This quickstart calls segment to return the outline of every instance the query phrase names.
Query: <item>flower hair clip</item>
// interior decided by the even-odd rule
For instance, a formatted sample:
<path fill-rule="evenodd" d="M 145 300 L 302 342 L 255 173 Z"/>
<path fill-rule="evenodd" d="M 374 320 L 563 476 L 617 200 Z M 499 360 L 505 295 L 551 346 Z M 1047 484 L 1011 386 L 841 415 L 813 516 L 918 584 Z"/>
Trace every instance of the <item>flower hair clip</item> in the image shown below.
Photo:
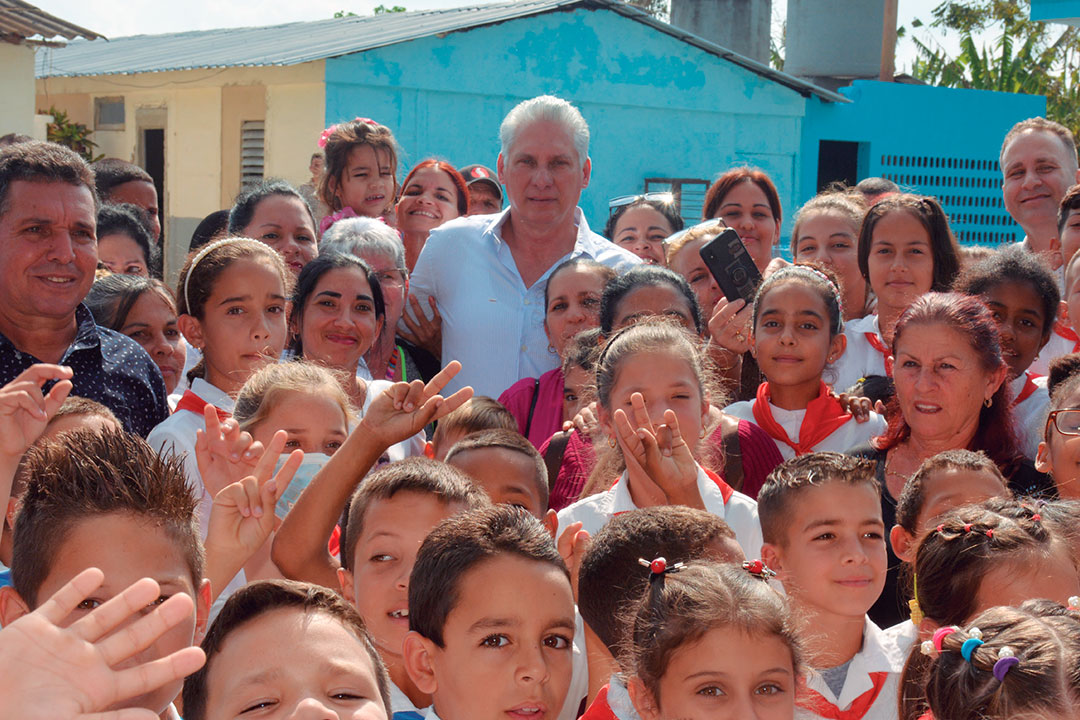
<path fill-rule="evenodd" d="M 742 568 L 752 575 L 763 580 L 768 580 L 776 577 L 777 573 L 766 566 L 761 559 L 753 560 L 743 561 Z"/>
<path fill-rule="evenodd" d="M 330 137 L 336 130 L 338 126 L 334 124 L 325 129 L 321 134 L 317 144 L 321 148 L 325 148 Z"/>

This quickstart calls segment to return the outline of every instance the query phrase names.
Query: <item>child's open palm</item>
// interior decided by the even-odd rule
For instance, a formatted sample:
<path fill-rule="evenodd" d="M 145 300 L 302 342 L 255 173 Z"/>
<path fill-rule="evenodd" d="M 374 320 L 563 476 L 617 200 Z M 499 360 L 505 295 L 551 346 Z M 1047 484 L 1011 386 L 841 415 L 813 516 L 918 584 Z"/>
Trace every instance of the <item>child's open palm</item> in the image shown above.
<path fill-rule="evenodd" d="M 463 404 L 472 397 L 473 391 L 471 387 L 465 387 L 445 399 L 439 394 L 446 385 L 461 369 L 460 362 L 452 361 L 425 385 L 421 380 L 396 383 L 373 399 L 362 421 L 365 431 L 384 447 L 389 447 L 418 433 L 429 423 L 442 417 Z"/>
<path fill-rule="evenodd" d="M 221 421 L 214 406 L 207 403 L 204 409 L 205 431 L 197 429 L 195 448 L 196 461 L 203 484 L 213 498 L 224 488 L 252 474 L 264 454 L 262 444 L 254 440 L 249 433 L 240 431 L 238 422 L 232 418 Z M 273 459 L 276 464 L 277 455 Z"/>
<path fill-rule="evenodd" d="M 70 379 L 74 376 L 71 368 L 50 364 L 35 364 L 28 368 L 9 383 L 0 388 L 0 454 L 12 458 L 21 457 L 32 444 L 40 437 L 48 423 L 68 396 L 72 388 Z M 51 380 L 58 380 L 46 395 L 41 388 Z"/>
<path fill-rule="evenodd" d="M 689 447 L 681 435 L 676 414 L 670 409 L 664 413 L 662 425 L 654 427 L 648 413 L 644 398 L 641 393 L 632 393 L 631 398 L 631 414 L 620 408 L 614 412 L 616 434 L 628 471 L 630 482 L 636 485 L 639 495 L 656 501 L 650 504 L 682 504 L 701 508 L 702 503 L 697 486 L 697 465 Z"/>
<path fill-rule="evenodd" d="M 101 712 L 105 708 L 185 677 L 201 667 L 206 657 L 199 647 L 186 647 L 165 657 L 121 669 L 113 668 L 150 646 L 158 638 L 194 612 L 192 597 L 180 592 L 159 605 L 152 605 L 161 596 L 158 583 L 145 577 L 66 628 L 59 625 L 89 595 L 102 585 L 104 574 L 96 568 L 88 568 L 74 578 L 33 612 L 16 620 L 0 632 L 0 720 L 157 720 L 154 712 L 138 708 Z M 137 619 L 121 629 L 116 629 L 133 617 Z"/>

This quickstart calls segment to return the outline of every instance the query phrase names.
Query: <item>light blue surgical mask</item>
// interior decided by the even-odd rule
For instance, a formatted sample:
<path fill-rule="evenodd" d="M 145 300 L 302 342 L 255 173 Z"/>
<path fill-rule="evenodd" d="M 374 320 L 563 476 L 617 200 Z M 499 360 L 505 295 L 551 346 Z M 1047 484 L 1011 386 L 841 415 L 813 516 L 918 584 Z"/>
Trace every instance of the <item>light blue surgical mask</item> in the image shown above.
<path fill-rule="evenodd" d="M 295 504 L 300 495 L 311 482 L 313 478 L 326 464 L 331 457 L 321 453 L 306 453 L 291 482 L 276 504 L 275 513 L 278 517 L 283 519 Z M 275 468 L 275 475 L 282 468 L 291 453 L 283 453 L 280 457 Z"/>

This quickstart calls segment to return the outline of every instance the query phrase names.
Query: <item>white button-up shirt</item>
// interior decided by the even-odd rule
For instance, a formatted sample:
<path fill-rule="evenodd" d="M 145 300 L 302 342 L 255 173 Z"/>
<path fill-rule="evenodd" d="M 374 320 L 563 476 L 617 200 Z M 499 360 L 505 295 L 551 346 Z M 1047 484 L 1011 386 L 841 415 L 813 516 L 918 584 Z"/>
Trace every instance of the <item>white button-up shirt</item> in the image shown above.
<path fill-rule="evenodd" d="M 509 208 L 500 214 L 462 217 L 449 222 L 432 231 L 418 259 L 409 289 L 426 307 L 426 298 L 434 296 L 442 319 L 442 364 L 457 359 L 463 368 L 445 390 L 450 393 L 470 384 L 478 394 L 496 397 L 522 377 L 537 377 L 559 365 L 559 357 L 548 349 L 549 342 L 544 329 L 544 292 L 550 272 L 565 260 L 584 255 L 621 272 L 642 261 L 590 230 L 580 208 L 575 209 L 577 236 L 573 250 L 555 263 L 530 287 L 525 287 L 510 248 L 502 237 L 502 229 L 510 214 Z"/>

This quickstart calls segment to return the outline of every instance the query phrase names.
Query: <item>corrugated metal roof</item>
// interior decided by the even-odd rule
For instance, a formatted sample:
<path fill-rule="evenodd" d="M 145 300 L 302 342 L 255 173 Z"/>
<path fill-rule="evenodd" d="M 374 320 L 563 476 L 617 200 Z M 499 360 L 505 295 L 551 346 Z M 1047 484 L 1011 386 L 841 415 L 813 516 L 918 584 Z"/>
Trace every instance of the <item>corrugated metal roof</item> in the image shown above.
<path fill-rule="evenodd" d="M 128 74 L 208 68 L 251 66 L 284 66 L 336 57 L 412 40 L 497 23 L 546 12 L 580 7 L 609 9 L 650 26 L 807 95 L 813 94 L 833 102 L 849 102 L 846 97 L 775 70 L 659 20 L 618 0 L 521 0 L 450 9 L 351 17 L 259 27 L 237 28 L 115 38 L 103 45 L 78 40 L 62 48 L 38 50 L 36 66 L 36 77 L 66 77 L 113 74 Z"/>
<path fill-rule="evenodd" d="M 47 40 L 59 36 L 71 40 L 80 37 L 92 40 L 104 37 L 99 34 L 63 20 L 43 11 L 35 6 L 21 0 L 0 0 L 0 38 L 17 42 L 29 39 Z"/>

